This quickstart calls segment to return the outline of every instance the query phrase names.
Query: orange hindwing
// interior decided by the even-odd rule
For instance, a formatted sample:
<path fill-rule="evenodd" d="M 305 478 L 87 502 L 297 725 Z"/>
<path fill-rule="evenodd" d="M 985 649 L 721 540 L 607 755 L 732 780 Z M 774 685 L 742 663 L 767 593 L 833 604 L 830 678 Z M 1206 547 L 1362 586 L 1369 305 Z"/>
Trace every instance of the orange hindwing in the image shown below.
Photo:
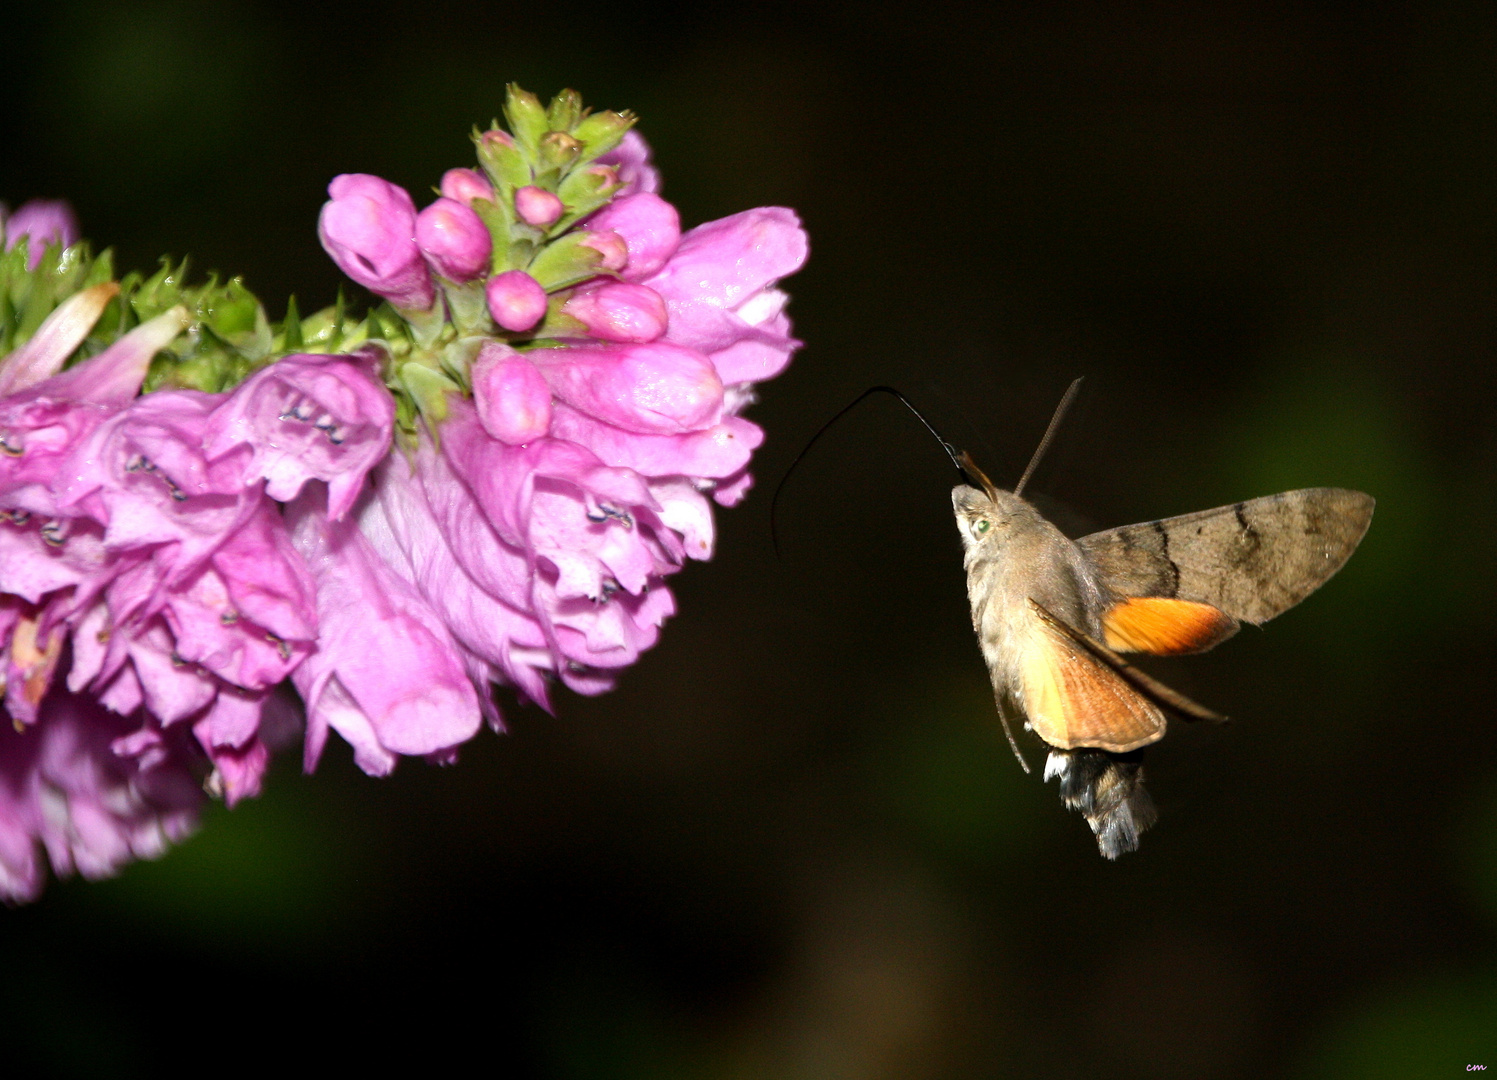
<path fill-rule="evenodd" d="M 1157 741 L 1165 734 L 1166 722 L 1161 710 L 1080 644 L 1041 617 L 1034 616 L 1022 666 L 1023 705 L 1032 730 L 1048 744 L 1064 750 L 1085 747 L 1123 753 Z"/>
<path fill-rule="evenodd" d="M 1184 600 L 1159 597 L 1129 598 L 1111 607 L 1102 617 L 1106 645 L 1114 650 L 1151 653 L 1157 655 L 1174 655 L 1206 651 L 1234 634 L 1238 628 L 1237 621 L 1212 605 Z"/>

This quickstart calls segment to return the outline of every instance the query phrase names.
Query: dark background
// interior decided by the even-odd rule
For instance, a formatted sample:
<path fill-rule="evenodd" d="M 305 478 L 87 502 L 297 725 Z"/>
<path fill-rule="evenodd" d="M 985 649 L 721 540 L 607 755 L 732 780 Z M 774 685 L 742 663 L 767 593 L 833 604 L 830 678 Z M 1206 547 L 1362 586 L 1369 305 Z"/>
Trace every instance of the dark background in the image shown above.
<path fill-rule="evenodd" d="M 334 173 L 376 172 L 420 195 L 470 155 L 467 130 L 498 113 L 505 81 L 640 113 L 671 197 L 691 224 L 766 203 L 796 207 L 812 235 L 812 261 L 788 286 L 803 351 L 750 414 L 769 430 L 752 499 L 720 517 L 720 554 L 676 579 L 681 613 L 613 695 L 560 699 L 556 717 L 508 706 L 509 734 L 480 736 L 449 770 L 406 761 L 390 781 L 365 779 L 341 750 L 308 779 L 284 756 L 260 801 L 210 813 L 197 839 L 106 884 L 56 883 L 35 906 L 0 911 L 0 1034 L 8 1074 L 138 1074 L 308 1062 L 443 1065 L 472 1053 L 492 1075 L 559 1078 L 1438 1077 L 1497 1062 L 1497 769 L 1491 676 L 1497 311 L 1497 15 L 1489 5 L 1380 7 L 1351 16 L 1305 5 L 1053 5 L 1005 15 L 980 4 L 608 5 L 157 3 L 43 5 L 8 20 L 0 88 L 0 197 L 69 196 L 93 239 L 131 269 L 168 252 L 247 279 L 278 319 L 292 291 L 306 312 L 333 299 L 340 277 L 315 240 L 315 217 Z M 799 446 L 836 409 L 871 383 L 897 384 L 1002 483 L 1013 484 L 1069 379 L 1089 382 L 1034 487 L 1066 526 L 1103 528 L 1307 485 L 1359 486 L 1379 499 L 1371 534 L 1345 571 L 1301 608 L 1211 654 L 1159 668 L 1181 690 L 1235 717 L 1225 730 L 1178 729 L 1149 759 L 1161 820 L 1137 854 L 1105 863 L 1085 827 L 1004 746 L 969 625 L 945 461 L 893 401 L 873 401 L 827 436 L 784 493 L 784 561 L 769 548 L 768 497 Z"/>

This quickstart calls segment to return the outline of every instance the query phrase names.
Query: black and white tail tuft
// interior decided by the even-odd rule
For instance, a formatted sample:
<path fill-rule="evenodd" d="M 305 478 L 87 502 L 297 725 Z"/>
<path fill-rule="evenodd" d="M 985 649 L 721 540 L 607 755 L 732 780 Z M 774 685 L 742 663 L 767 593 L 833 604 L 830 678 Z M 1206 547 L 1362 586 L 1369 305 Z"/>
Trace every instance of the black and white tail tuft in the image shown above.
<path fill-rule="evenodd" d="M 1152 800 L 1144 787 L 1140 751 L 1119 755 L 1091 748 L 1069 751 L 1051 750 L 1045 768 L 1044 779 L 1059 778 L 1061 799 L 1066 807 L 1082 813 L 1096 836 L 1101 853 L 1110 860 L 1124 853 L 1137 850 L 1140 834 L 1155 822 L 1156 814 Z"/>

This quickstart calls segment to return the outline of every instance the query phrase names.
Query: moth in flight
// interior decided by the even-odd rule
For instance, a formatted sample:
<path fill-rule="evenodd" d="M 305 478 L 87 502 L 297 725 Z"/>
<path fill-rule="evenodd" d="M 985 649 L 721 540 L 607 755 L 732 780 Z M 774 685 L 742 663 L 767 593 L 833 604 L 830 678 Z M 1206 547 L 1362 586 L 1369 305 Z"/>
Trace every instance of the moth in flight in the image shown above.
<path fill-rule="evenodd" d="M 1224 720 L 1149 676 L 1120 655 L 1129 652 L 1168 656 L 1204 652 L 1235 634 L 1241 622 L 1261 624 L 1299 603 L 1336 573 L 1355 550 L 1370 524 L 1375 500 L 1365 493 L 1339 488 L 1304 488 L 1200 512 L 1108 530 L 1070 540 L 1021 495 L 1080 384 L 1073 382 L 1023 476 L 1012 492 L 998 489 L 967 455 L 942 438 L 896 389 L 874 386 L 837 415 L 829 424 L 874 392 L 896 395 L 941 443 L 963 479 L 952 491 L 952 504 L 962 541 L 973 624 L 990 675 L 999 714 L 1019 762 L 1008 716 L 1012 709 L 1048 748 L 1044 779 L 1058 779 L 1063 803 L 1084 815 L 1107 859 L 1138 849 L 1139 835 L 1156 820 L 1152 801 L 1143 785 L 1142 752 L 1165 735 L 1169 713 L 1191 720 Z"/>

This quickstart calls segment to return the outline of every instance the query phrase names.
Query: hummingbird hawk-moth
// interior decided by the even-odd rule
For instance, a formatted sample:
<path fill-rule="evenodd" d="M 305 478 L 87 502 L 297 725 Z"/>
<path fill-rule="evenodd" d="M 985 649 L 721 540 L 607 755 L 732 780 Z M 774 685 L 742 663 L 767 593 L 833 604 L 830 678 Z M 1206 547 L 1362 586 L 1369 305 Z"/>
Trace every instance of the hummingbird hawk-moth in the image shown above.
<path fill-rule="evenodd" d="M 1142 672 L 1119 654 L 1130 652 L 1170 656 L 1206 651 L 1236 633 L 1242 621 L 1261 624 L 1299 603 L 1340 570 L 1368 529 L 1375 501 L 1365 493 L 1339 488 L 1307 488 L 1069 539 L 1021 494 L 1078 387 L 1079 379 L 1069 389 L 1023 476 L 1012 492 L 999 490 L 965 453 L 952 446 L 893 387 L 872 387 L 831 421 L 877 391 L 897 396 L 941 443 L 963 480 L 952 491 L 952 504 L 963 546 L 973 625 L 990 674 L 998 712 L 1015 754 L 1028 772 L 1009 726 L 1007 709 L 1014 708 L 1049 750 L 1043 778 L 1059 780 L 1062 803 L 1084 815 L 1107 859 L 1137 849 L 1139 835 L 1156 820 L 1152 800 L 1143 786 L 1142 751 L 1165 735 L 1167 713 L 1191 720 L 1225 720 Z"/>

